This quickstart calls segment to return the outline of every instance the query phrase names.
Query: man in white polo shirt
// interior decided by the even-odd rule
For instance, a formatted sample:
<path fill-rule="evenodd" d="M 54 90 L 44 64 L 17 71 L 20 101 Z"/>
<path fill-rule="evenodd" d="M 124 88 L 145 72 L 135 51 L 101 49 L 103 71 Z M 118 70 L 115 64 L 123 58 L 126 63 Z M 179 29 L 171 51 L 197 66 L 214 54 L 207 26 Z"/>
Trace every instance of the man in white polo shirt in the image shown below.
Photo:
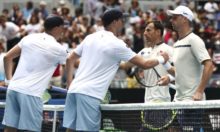
<path fill-rule="evenodd" d="M 212 61 L 205 47 L 203 40 L 197 35 L 192 32 L 191 24 L 194 17 L 192 11 L 188 7 L 180 5 L 174 10 L 167 10 L 167 14 L 171 16 L 171 22 L 173 26 L 174 30 L 176 30 L 179 36 L 178 40 L 174 45 L 174 50 L 173 59 L 175 70 L 172 68 L 169 70 L 175 73 L 175 77 L 176 93 L 173 101 L 198 101 L 205 100 L 205 95 L 204 91 L 207 83 L 211 75 L 212 75 L 213 67 Z M 195 128 L 196 129 L 192 131 L 197 131 L 200 129 L 200 125 L 195 124 L 199 124 L 202 118 L 196 118 L 192 122 L 188 122 L 188 124 L 194 124 Z M 161 84 L 168 84 L 170 80 L 169 76 L 165 76 L 161 78 Z M 186 115 L 182 114 L 181 120 L 181 124 L 188 125 L 183 121 Z M 195 111 L 193 112 L 199 114 L 197 117 L 201 117 L 201 111 Z M 186 113 L 188 111 L 183 111 Z"/>
<path fill-rule="evenodd" d="M 39 132 L 41 131 L 42 117 L 43 107 L 43 103 L 41 99 L 43 93 L 48 86 L 50 80 L 58 64 L 65 62 L 67 56 L 67 52 L 60 43 L 56 42 L 62 35 L 64 31 L 63 27 L 64 23 L 63 19 L 57 16 L 51 16 L 46 19 L 44 24 L 45 32 L 36 34 L 29 35 L 25 37 L 14 47 L 8 52 L 4 58 L 6 77 L 8 80 L 5 82 L 9 82 L 7 94 L 6 99 L 6 104 L 4 116 L 3 123 L 6 127 L 4 132 L 13 132 L 19 130 L 35 131 Z M 12 59 L 20 55 L 20 59 L 16 70 L 14 75 L 12 77 Z"/>
<path fill-rule="evenodd" d="M 207 83 L 209 79 L 212 74 L 213 69 L 213 65 L 210 57 L 205 47 L 204 41 L 197 35 L 192 32 L 191 23 L 194 17 L 192 11 L 188 7 L 184 6 L 179 6 L 174 10 L 167 10 L 168 15 L 171 15 L 171 20 L 173 27 L 177 32 L 179 37 L 177 42 L 174 45 L 174 50 L 173 59 L 175 70 L 173 68 L 169 70 L 175 72 L 175 83 L 177 91 L 175 95 L 175 101 L 188 101 L 193 100 L 197 101 L 201 100 L 205 100 L 205 96 L 204 91 Z M 166 83 L 170 80 L 167 76 L 162 78 L 162 82 Z M 184 73 L 183 71 L 184 68 Z"/>
<path fill-rule="evenodd" d="M 128 61 L 141 67 L 145 69 L 153 67 L 161 63 L 166 62 L 169 58 L 167 53 L 161 53 L 162 56 L 158 56 L 157 58 L 151 59 L 146 60 L 132 51 L 123 41 L 117 38 L 117 34 L 123 26 L 123 14 L 120 10 L 112 9 L 104 12 L 102 19 L 105 30 L 97 32 L 87 36 L 82 42 L 72 53 L 68 58 L 66 65 L 68 73 L 67 78 L 67 84 L 69 88 L 66 100 L 65 108 L 64 113 L 64 119 L 63 123 L 64 127 L 68 128 L 68 132 L 75 130 L 76 131 L 98 132 L 100 128 L 101 113 L 100 110 L 100 103 L 103 99 L 114 76 L 119 67 L 120 61 Z M 80 63 L 77 72 L 73 81 L 72 80 L 73 64 L 80 56 Z"/>
<path fill-rule="evenodd" d="M 145 38 L 146 38 L 147 44 L 144 49 L 143 49 L 138 53 L 141 55 L 146 58 L 155 57 L 158 55 L 158 52 L 163 51 L 165 51 L 169 56 L 170 57 L 169 62 L 170 63 L 172 62 L 173 48 L 165 43 L 163 41 L 163 36 L 164 28 L 163 24 L 159 21 L 151 21 L 147 23 L 144 34 Z M 168 85 L 166 86 L 156 86 L 149 88 L 145 88 L 145 102 L 169 102 L 171 101 L 171 97 L 169 91 L 169 87 Z M 167 73 L 167 69 L 161 64 L 158 65 L 154 67 L 161 76 L 166 75 Z M 145 72 L 145 74 L 149 73 L 150 72 Z M 150 75 L 145 75 L 148 76 Z"/>

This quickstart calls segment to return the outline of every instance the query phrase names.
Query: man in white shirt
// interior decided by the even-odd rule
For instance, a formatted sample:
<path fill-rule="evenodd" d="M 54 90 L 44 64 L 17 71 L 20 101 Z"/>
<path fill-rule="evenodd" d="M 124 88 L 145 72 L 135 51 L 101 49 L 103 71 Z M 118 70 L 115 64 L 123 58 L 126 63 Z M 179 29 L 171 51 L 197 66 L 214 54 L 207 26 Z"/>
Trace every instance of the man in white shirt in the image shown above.
<path fill-rule="evenodd" d="M 175 73 L 175 79 L 176 93 L 173 101 L 198 101 L 205 100 L 205 95 L 204 91 L 207 83 L 211 75 L 212 75 L 213 67 L 212 61 L 205 47 L 203 40 L 198 36 L 192 32 L 191 25 L 192 21 L 194 17 L 192 11 L 188 7 L 180 5 L 174 10 L 167 10 L 167 14 L 171 16 L 171 22 L 174 28 L 177 32 L 179 37 L 177 42 L 174 45 L 174 52 L 173 57 L 174 67 L 169 70 Z M 196 118 L 190 122 L 185 122 L 183 118 L 187 118 L 185 114 L 180 114 L 181 124 L 186 125 L 190 123 L 196 128 L 192 131 L 197 131 L 200 127 L 200 122 L 202 118 Z M 161 77 L 161 84 L 168 84 L 171 79 L 167 76 Z M 198 114 L 202 111 L 193 111 Z M 197 117 L 201 117 L 201 115 L 197 115 Z M 183 111 L 186 113 L 188 111 Z"/>
<path fill-rule="evenodd" d="M 173 62 L 171 60 L 173 53 L 173 48 L 165 43 L 163 41 L 163 36 L 164 28 L 161 22 L 159 21 L 151 21 L 149 22 L 148 22 L 144 33 L 147 43 L 146 47 L 143 49 L 138 53 L 147 59 L 148 58 L 157 57 L 158 53 L 161 51 L 168 53 L 169 57 L 170 58 L 168 63 L 169 63 Z M 145 102 L 170 102 L 171 100 L 170 94 L 169 91 L 169 87 L 168 85 L 166 86 L 156 86 L 149 88 L 145 88 Z M 160 75 L 161 76 L 165 75 L 168 73 L 166 68 L 161 64 L 158 65 L 154 67 L 156 70 Z M 148 73 L 150 72 L 145 72 L 145 74 Z M 150 75 L 145 75 L 148 76 Z"/>
<path fill-rule="evenodd" d="M 0 34 L 6 37 L 7 41 L 6 46 L 6 51 L 8 51 L 16 45 L 20 40 L 20 29 L 17 25 L 12 22 L 8 22 L 6 17 L 2 15 L 0 17 Z M 16 68 L 19 60 L 19 57 L 18 57 L 14 59 L 14 68 L 13 73 Z"/>
<path fill-rule="evenodd" d="M 172 16 L 171 20 L 173 27 L 177 32 L 179 37 L 177 42 L 174 45 L 174 49 L 173 60 L 175 69 L 173 68 L 169 70 L 173 70 L 175 74 L 175 83 L 177 92 L 176 93 L 175 97 L 175 101 L 187 101 L 193 100 L 197 101 L 201 100 L 205 100 L 205 96 L 204 91 L 207 83 L 209 79 L 212 74 L 213 69 L 213 65 L 210 57 L 203 41 L 200 37 L 193 33 L 191 27 L 191 23 L 194 17 L 192 11 L 187 7 L 183 6 L 179 6 L 174 10 L 168 10 L 167 13 Z M 169 78 L 167 76 L 161 79 L 165 82 L 169 82 Z M 181 70 L 184 69 L 184 72 Z"/>
<path fill-rule="evenodd" d="M 20 41 L 20 29 L 17 25 L 12 22 L 8 22 L 6 17 L 2 15 L 0 17 L 0 34 L 6 37 L 7 41 L 7 51 L 8 51 Z"/>
<path fill-rule="evenodd" d="M 59 63 L 65 62 L 67 55 L 66 51 L 61 44 L 56 41 L 63 35 L 64 29 L 63 27 L 64 23 L 63 19 L 57 16 L 51 16 L 46 19 L 44 24 L 45 32 L 36 34 L 29 35 L 25 37 L 14 47 L 8 52 L 4 58 L 4 66 L 6 74 L 7 82 L 9 82 L 8 89 L 6 97 L 6 103 L 4 116 L 3 123 L 6 127 L 4 132 L 13 132 L 17 131 L 17 129 L 21 130 L 34 131 L 41 131 L 43 104 L 41 97 L 42 97 L 43 93 L 48 86 L 50 79 L 56 68 Z M 18 56 L 20 56 L 19 63 L 14 75 L 12 77 L 12 63 L 13 59 Z"/>
<path fill-rule="evenodd" d="M 146 60 L 132 51 L 124 42 L 116 37 L 116 35 L 120 30 L 123 26 L 123 14 L 120 10 L 112 9 L 104 12 L 102 19 L 105 30 L 96 32 L 92 34 L 87 36 L 82 42 L 72 53 L 68 58 L 66 65 L 68 73 L 67 78 L 68 92 L 65 105 L 63 126 L 66 127 L 68 132 L 75 130 L 76 131 L 94 131 L 98 132 L 100 128 L 101 113 L 100 110 L 100 103 L 103 99 L 114 76 L 119 67 L 120 61 L 128 61 L 141 67 L 145 69 L 153 67 L 159 64 L 167 61 L 169 57 L 168 57 L 167 53 L 161 53 L 161 56 L 159 56 L 154 59 L 150 59 Z M 80 56 L 80 63 L 77 72 L 73 81 L 72 82 L 73 65 Z"/>

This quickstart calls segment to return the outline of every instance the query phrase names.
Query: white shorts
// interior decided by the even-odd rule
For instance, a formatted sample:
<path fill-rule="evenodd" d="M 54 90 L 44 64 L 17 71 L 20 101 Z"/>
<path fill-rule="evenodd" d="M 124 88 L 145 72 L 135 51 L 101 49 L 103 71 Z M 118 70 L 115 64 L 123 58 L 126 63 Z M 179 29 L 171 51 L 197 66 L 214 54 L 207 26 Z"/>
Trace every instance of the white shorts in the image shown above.
<path fill-rule="evenodd" d="M 100 130 L 101 114 L 100 107 L 100 103 L 101 101 L 99 99 L 89 96 L 81 94 L 75 93 L 68 93 L 66 98 L 66 102 L 64 111 L 63 126 L 70 129 L 78 131 L 88 131 L 97 132 Z"/>
<path fill-rule="evenodd" d="M 6 99 L 6 103 L 3 121 L 2 120 L 2 124 L 7 126 L 10 127 L 16 128 L 20 130 L 25 130 L 39 132 L 41 131 L 42 120 L 43 104 L 41 98 L 24 94 L 12 90 L 8 90 L 7 92 Z"/>

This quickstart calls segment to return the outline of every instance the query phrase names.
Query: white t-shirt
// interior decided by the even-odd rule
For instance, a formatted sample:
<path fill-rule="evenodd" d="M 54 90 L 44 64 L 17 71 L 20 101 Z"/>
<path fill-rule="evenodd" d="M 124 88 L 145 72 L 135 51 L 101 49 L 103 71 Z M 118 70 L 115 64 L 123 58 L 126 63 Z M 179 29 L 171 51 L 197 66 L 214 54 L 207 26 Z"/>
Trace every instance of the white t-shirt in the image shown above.
<path fill-rule="evenodd" d="M 169 86 L 154 86 L 156 87 L 146 88 L 145 89 L 145 102 L 170 102 L 171 100 L 169 90 Z M 174 49 L 170 46 L 164 43 L 163 43 L 159 45 L 155 45 L 152 49 L 151 47 L 142 49 L 138 54 L 139 54 L 145 58 L 154 58 L 158 56 L 160 51 L 164 51 L 164 52 L 168 53 L 169 57 L 170 57 L 169 62 L 172 62 L 173 50 Z M 162 76 L 168 74 L 167 70 L 166 70 L 162 64 L 160 64 L 154 67 L 159 74 L 160 75 Z M 146 72 L 145 73 L 146 75 Z"/>
<path fill-rule="evenodd" d="M 59 63 L 64 63 L 68 54 L 67 55 L 67 51 L 63 48 L 63 46 L 56 41 L 55 38 L 45 33 L 39 33 L 37 34 L 32 34 L 25 37 L 20 41 L 18 45 L 21 49 L 21 53 L 19 62 L 16 70 L 10 83 L 8 88 L 10 89 L 21 93 L 39 97 L 41 97 L 44 91 L 48 86 L 50 80 L 54 71 Z"/>
<path fill-rule="evenodd" d="M 201 63 L 205 60 L 211 59 L 205 47 L 205 45 L 203 41 L 200 37 L 193 33 L 190 34 L 182 39 L 177 41 L 174 45 L 174 52 L 173 59 L 174 65 L 176 69 L 175 76 L 176 88 L 175 101 L 192 100 L 192 98 L 198 86 L 199 85 L 203 70 L 203 66 Z M 204 95 L 204 100 L 205 98 L 205 93 Z"/>
<path fill-rule="evenodd" d="M 127 47 L 125 43 L 121 40 L 114 36 L 112 32 L 109 32 L 104 30 L 92 34 L 86 37 L 80 45 L 75 49 L 74 48 L 74 52 L 80 56 L 81 56 L 80 60 L 80 64 L 76 74 L 76 76 L 72 83 L 71 84 L 68 93 L 79 93 L 94 97 L 102 100 L 103 99 L 112 80 L 115 75 L 115 74 L 119 67 L 120 62 L 123 61 L 128 61 L 136 55 L 131 49 Z"/>
<path fill-rule="evenodd" d="M 7 22 L 5 23 L 6 27 L 4 29 L 1 25 L 0 28 L 0 34 L 1 34 L 7 38 L 7 40 L 10 40 L 20 36 L 19 31 L 20 30 L 19 27 L 15 24 L 11 22 Z"/>

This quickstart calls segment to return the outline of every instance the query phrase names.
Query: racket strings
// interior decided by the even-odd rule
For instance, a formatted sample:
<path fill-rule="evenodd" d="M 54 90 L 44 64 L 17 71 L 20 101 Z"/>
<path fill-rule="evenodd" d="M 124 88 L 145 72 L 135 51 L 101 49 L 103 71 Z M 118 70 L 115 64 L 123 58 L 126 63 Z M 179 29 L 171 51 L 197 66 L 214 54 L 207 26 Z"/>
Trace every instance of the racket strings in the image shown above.
<path fill-rule="evenodd" d="M 143 111 L 141 112 L 142 118 L 142 120 L 143 126 L 148 128 L 152 130 L 160 130 L 167 127 L 171 124 L 174 119 L 176 115 L 176 111 L 175 113 L 174 110 L 154 110 L 156 111 L 152 110 L 154 111 Z"/>
<path fill-rule="evenodd" d="M 148 69 L 150 70 L 145 70 L 144 73 L 145 73 L 144 76 L 145 80 L 145 84 L 149 86 L 156 86 L 158 82 L 159 79 L 157 75 L 153 69 Z"/>

